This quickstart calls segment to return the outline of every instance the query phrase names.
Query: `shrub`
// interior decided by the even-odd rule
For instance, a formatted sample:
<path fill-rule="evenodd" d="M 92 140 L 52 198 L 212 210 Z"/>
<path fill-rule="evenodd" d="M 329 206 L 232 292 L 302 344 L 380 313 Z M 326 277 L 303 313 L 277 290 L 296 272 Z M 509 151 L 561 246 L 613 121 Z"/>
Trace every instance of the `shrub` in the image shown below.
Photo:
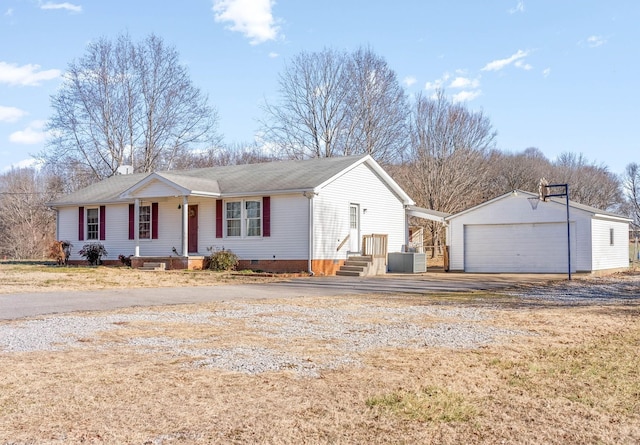
<path fill-rule="evenodd" d="M 118 257 L 121 263 L 126 266 L 131 267 L 131 261 L 132 255 L 125 256 L 125 255 L 120 254 Z"/>
<path fill-rule="evenodd" d="M 67 265 L 70 254 L 70 248 L 74 246 L 68 241 L 65 240 L 61 241 L 53 241 L 50 246 L 49 257 L 55 259 L 58 265 Z"/>
<path fill-rule="evenodd" d="M 237 255 L 232 252 L 233 251 L 228 250 L 213 248 L 206 249 L 212 252 L 209 258 L 209 269 L 217 271 L 226 271 L 235 270 L 239 262 Z"/>
<path fill-rule="evenodd" d="M 108 254 L 103 244 L 99 243 L 89 243 L 84 245 L 78 253 L 88 261 L 90 265 L 98 265 L 102 264 L 102 256 L 107 256 Z"/>

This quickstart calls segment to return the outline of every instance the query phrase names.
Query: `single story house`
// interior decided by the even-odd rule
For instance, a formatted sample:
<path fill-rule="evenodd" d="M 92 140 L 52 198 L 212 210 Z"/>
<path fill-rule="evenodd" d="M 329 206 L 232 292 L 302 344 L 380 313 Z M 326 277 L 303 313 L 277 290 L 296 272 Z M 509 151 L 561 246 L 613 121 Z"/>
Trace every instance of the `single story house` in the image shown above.
<path fill-rule="evenodd" d="M 57 239 L 71 242 L 74 246 L 69 263 L 84 262 L 77 252 L 87 242 L 101 242 L 108 253 L 105 263 L 117 263 L 118 255 L 131 256 L 134 268 L 146 261 L 163 261 L 168 268 L 201 268 L 212 249 L 231 250 L 240 258 L 240 267 L 276 272 L 294 272 L 307 271 L 319 274 L 335 274 L 350 254 L 363 251 L 363 242 L 368 234 L 383 237 L 388 251 L 403 251 L 408 242 L 407 208 L 415 203 L 387 173 L 369 155 L 228 166 L 179 171 L 116 175 L 65 196 L 49 204 L 57 213 Z"/>
<path fill-rule="evenodd" d="M 569 224 L 567 224 L 567 207 L 565 198 L 551 198 L 546 201 L 540 201 L 537 194 L 520 190 L 515 190 L 461 212 L 442 218 L 447 225 L 447 243 L 449 247 L 449 271 L 500 273 L 568 273 L 571 260 L 571 272 L 584 272 L 591 273 L 622 270 L 629 267 L 629 218 L 574 202 L 569 201 Z"/>

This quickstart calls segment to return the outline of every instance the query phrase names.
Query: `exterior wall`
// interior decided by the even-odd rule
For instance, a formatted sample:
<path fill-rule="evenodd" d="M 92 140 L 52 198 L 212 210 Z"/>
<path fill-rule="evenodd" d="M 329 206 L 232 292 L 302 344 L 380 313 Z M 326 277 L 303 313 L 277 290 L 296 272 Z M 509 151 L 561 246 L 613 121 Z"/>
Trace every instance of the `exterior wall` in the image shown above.
<path fill-rule="evenodd" d="M 464 226 L 472 224 L 514 224 L 562 222 L 566 224 L 566 208 L 564 204 L 555 202 L 539 202 L 536 210 L 532 209 L 527 199 L 530 195 L 520 193 L 518 196 L 508 195 L 473 210 L 450 219 L 447 235 L 447 241 L 450 251 L 450 271 L 464 271 Z M 572 250 L 572 263 L 578 272 L 591 270 L 591 215 L 579 209 L 570 208 L 570 220 L 575 229 L 575 241 L 571 241 L 576 250 Z M 503 240 L 495 240 L 496 244 Z M 539 241 L 544 244 L 544 239 Z"/>
<path fill-rule="evenodd" d="M 215 199 L 194 197 L 189 198 L 189 205 L 198 205 L 198 255 L 209 256 L 209 247 L 231 250 L 242 260 L 308 260 L 308 199 L 300 195 L 271 196 L 271 237 L 231 238 L 215 238 Z M 182 209 L 177 209 L 183 198 L 157 199 L 141 200 L 142 205 L 158 202 L 158 239 L 139 240 L 140 257 L 174 257 L 173 248 L 182 254 Z M 129 240 L 129 203 L 106 205 L 106 239 L 101 241 L 109 254 L 104 260 L 117 260 L 120 254 L 127 256 L 135 254 L 135 240 Z M 78 206 L 59 208 L 58 219 L 59 240 L 69 240 L 73 245 L 70 260 L 84 260 L 77 253 L 88 240 L 78 241 Z"/>
<path fill-rule="evenodd" d="M 345 260 L 349 249 L 348 241 L 338 250 L 339 246 L 349 233 L 349 208 L 351 203 L 360 205 L 360 237 L 365 234 L 388 234 L 388 252 L 401 252 L 404 246 L 406 225 L 404 204 L 379 178 L 367 165 L 361 164 L 324 187 L 314 199 L 314 260 Z"/>
<path fill-rule="evenodd" d="M 212 201 L 212 209 L 210 213 L 210 222 L 201 220 L 200 231 L 200 236 L 202 236 L 201 247 L 205 249 L 204 254 L 209 254 L 205 248 L 212 246 L 219 249 L 231 250 L 242 260 L 252 261 L 261 260 L 308 260 L 308 199 L 301 194 L 292 195 L 271 195 L 271 232 L 269 237 L 224 238 L 215 238 L 215 201 Z"/>
<path fill-rule="evenodd" d="M 595 218 L 592 221 L 593 258 L 592 267 L 593 271 L 625 268 L 629 268 L 629 223 Z M 613 245 L 611 244 L 610 235 L 610 229 L 613 229 L 614 233 Z"/>
<path fill-rule="evenodd" d="M 340 270 L 341 266 L 345 264 L 345 260 L 312 260 L 312 270 L 316 276 L 327 276 L 336 275 L 337 270 Z"/>

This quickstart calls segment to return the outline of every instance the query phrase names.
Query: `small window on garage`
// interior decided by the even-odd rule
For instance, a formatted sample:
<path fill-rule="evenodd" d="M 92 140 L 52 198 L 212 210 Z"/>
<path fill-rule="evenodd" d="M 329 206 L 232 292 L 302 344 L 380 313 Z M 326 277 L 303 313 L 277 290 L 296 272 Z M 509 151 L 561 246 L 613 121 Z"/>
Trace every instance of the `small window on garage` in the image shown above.
<path fill-rule="evenodd" d="M 610 239 L 610 245 L 613 246 L 614 244 L 614 229 L 612 228 L 611 227 L 609 231 Z"/>

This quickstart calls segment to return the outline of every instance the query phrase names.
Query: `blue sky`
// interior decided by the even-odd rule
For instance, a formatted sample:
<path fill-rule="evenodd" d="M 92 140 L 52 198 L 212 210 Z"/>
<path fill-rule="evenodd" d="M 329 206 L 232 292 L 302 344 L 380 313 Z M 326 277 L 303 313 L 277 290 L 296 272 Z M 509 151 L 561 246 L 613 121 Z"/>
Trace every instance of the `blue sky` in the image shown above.
<path fill-rule="evenodd" d="M 261 115 L 260 103 L 277 95 L 277 77 L 288 60 L 301 51 L 314 51 L 329 47 L 350 51 L 367 45 L 386 60 L 410 94 L 442 88 L 453 101 L 463 101 L 470 110 L 483 110 L 498 133 L 497 148 L 513 152 L 536 146 L 551 160 L 563 152 L 581 153 L 590 161 L 606 165 L 613 173 L 621 173 L 629 162 L 640 162 L 640 3 L 636 0 L 585 1 L 581 0 L 403 0 L 389 1 L 199 0 L 177 1 L 123 0 L 0 0 L 0 172 L 12 166 L 27 165 L 31 155 L 45 148 L 44 122 L 51 116 L 49 102 L 68 63 L 83 56 L 87 43 L 100 37 L 114 38 L 128 32 L 135 41 L 154 33 L 178 50 L 194 84 L 207 94 L 221 116 L 219 129 L 227 143 L 252 141 Z"/>

